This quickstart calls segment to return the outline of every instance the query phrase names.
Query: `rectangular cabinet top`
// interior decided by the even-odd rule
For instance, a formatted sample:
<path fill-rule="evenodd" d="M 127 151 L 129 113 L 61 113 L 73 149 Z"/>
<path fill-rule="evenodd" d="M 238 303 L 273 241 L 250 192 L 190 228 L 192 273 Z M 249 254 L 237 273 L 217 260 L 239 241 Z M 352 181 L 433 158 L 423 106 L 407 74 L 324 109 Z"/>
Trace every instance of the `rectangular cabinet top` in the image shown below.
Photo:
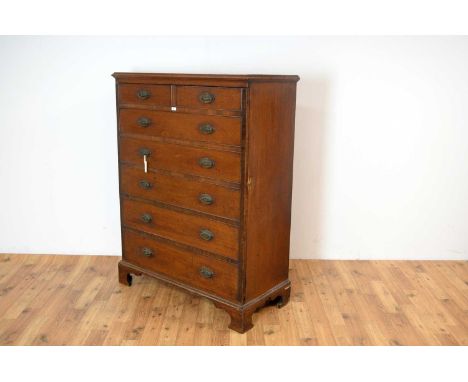
<path fill-rule="evenodd" d="M 270 75 L 248 74 L 243 75 L 223 74 L 189 74 L 153 73 L 139 73 L 117 72 L 112 75 L 118 83 L 142 83 L 165 84 L 206 85 L 234 87 L 238 86 L 247 87 L 252 82 L 295 82 L 299 81 L 299 76 L 295 75 Z"/>

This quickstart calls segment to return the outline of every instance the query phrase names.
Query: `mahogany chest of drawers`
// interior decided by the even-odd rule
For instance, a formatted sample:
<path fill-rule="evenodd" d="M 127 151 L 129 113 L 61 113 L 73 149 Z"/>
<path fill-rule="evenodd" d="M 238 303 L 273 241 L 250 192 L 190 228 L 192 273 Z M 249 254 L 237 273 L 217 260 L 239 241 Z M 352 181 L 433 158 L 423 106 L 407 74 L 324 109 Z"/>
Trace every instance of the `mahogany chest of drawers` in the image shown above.
<path fill-rule="evenodd" d="M 252 314 L 267 303 L 276 303 L 281 307 L 289 301 L 290 289 L 288 276 L 295 106 L 297 76 L 267 75 L 209 75 L 114 73 L 116 81 L 118 124 L 119 170 L 122 241 L 122 259 L 119 264 L 119 281 L 131 286 L 132 276 L 145 274 L 209 299 L 218 307 L 224 309 L 231 317 L 230 329 L 243 333 L 252 327 Z"/>

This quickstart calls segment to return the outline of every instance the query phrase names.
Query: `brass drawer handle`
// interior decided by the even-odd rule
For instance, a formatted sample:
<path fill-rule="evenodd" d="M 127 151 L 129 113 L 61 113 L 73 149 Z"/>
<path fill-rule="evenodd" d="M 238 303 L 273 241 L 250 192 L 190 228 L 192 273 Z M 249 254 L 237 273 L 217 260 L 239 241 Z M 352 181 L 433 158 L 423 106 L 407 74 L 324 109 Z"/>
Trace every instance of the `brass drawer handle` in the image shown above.
<path fill-rule="evenodd" d="M 207 135 L 212 134 L 215 132 L 215 128 L 210 124 L 206 123 L 207 124 L 201 124 L 199 127 L 200 132 L 203 134 Z"/>
<path fill-rule="evenodd" d="M 204 104 L 208 104 L 213 103 L 215 99 L 215 95 L 211 93 L 205 91 L 205 92 L 200 93 L 198 98 L 200 102 Z"/>
<path fill-rule="evenodd" d="M 204 157 L 199 159 L 199 165 L 204 168 L 209 169 L 213 168 L 215 165 L 215 161 L 207 157 Z"/>
<path fill-rule="evenodd" d="M 139 150 L 139 154 L 142 156 L 150 156 L 151 154 L 151 150 L 150 150 L 146 148 L 140 148 Z"/>
<path fill-rule="evenodd" d="M 142 248 L 142 255 L 146 257 L 150 257 L 153 256 L 153 251 L 149 248 L 146 247 Z"/>
<path fill-rule="evenodd" d="M 207 205 L 211 205 L 214 201 L 213 197 L 211 195 L 204 193 L 203 193 L 199 195 L 199 201 L 203 204 Z"/>
<path fill-rule="evenodd" d="M 150 223 L 152 220 L 153 219 L 151 215 L 147 213 L 143 213 L 145 214 L 142 214 L 140 218 L 141 218 L 141 220 L 145 223 Z"/>
<path fill-rule="evenodd" d="M 211 241 L 214 237 L 214 233 L 211 231 L 207 229 L 201 229 L 199 234 L 201 239 L 205 240 L 206 241 Z"/>
<path fill-rule="evenodd" d="M 145 100 L 151 97 L 151 95 L 150 91 L 143 89 L 139 89 L 136 94 L 139 99 L 144 100 Z"/>
<path fill-rule="evenodd" d="M 205 278 L 210 279 L 208 278 L 213 278 L 215 274 L 213 270 L 207 267 L 203 266 L 199 269 L 199 271 L 200 275 Z"/>
<path fill-rule="evenodd" d="M 140 117 L 139 119 L 138 117 L 137 123 L 139 126 L 145 128 L 151 125 L 152 122 L 151 119 L 144 117 Z"/>
<path fill-rule="evenodd" d="M 145 189 L 149 189 L 152 188 L 152 184 L 149 182 L 145 180 L 140 180 L 139 183 L 140 187 Z"/>

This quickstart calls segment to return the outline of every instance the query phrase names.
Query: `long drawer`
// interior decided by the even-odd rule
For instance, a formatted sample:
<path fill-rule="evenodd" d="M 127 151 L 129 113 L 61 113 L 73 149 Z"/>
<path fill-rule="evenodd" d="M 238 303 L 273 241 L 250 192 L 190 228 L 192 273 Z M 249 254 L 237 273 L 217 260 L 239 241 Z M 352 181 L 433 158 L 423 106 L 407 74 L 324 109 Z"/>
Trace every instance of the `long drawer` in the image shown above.
<path fill-rule="evenodd" d="M 132 163 L 143 167 L 143 159 L 145 154 L 146 156 L 149 168 L 164 169 L 180 173 L 190 174 L 239 183 L 241 178 L 240 153 L 236 152 L 216 150 L 165 143 L 155 141 L 131 138 L 120 136 L 120 161 L 125 162 Z"/>
<path fill-rule="evenodd" d="M 231 300 L 235 300 L 237 295 L 238 277 L 238 269 L 236 265 L 205 256 L 199 255 L 153 239 L 149 236 L 124 229 L 123 234 L 123 258 L 130 263 L 155 272 L 163 274 L 173 279 L 192 285 L 193 287 L 215 293 Z"/>
<path fill-rule="evenodd" d="M 230 117 L 177 113 L 166 111 L 158 111 L 142 109 L 120 109 L 119 116 L 119 128 L 121 133 L 140 134 L 144 135 L 186 140 L 235 145 L 239 146 L 241 142 L 241 117 Z"/>
<path fill-rule="evenodd" d="M 142 168 L 124 165 L 122 165 L 120 170 L 121 182 L 121 192 L 125 194 L 150 200 L 154 200 L 218 216 L 239 220 L 240 212 L 240 190 L 234 189 L 206 182 L 201 182 L 182 175 L 169 175 L 159 172 L 151 171 L 145 174 Z"/>
<path fill-rule="evenodd" d="M 238 259 L 238 245 L 239 235 L 238 228 L 232 225 L 198 216 L 175 211 L 147 203 L 126 199 L 122 199 L 122 221 L 125 226 L 140 230 L 163 237 L 194 247 L 234 259 Z"/>

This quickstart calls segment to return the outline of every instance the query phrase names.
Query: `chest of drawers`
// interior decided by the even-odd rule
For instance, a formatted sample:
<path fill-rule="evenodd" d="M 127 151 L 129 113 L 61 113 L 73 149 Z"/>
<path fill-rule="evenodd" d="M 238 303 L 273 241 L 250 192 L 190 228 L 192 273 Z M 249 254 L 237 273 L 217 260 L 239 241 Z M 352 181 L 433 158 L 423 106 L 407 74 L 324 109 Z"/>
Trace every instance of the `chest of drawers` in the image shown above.
<path fill-rule="evenodd" d="M 275 303 L 280 307 L 289 302 L 290 284 L 288 277 L 295 105 L 297 76 L 267 75 L 206 75 L 115 73 L 117 98 L 120 200 L 122 239 L 122 259 L 119 263 L 119 282 L 131 286 L 133 275 L 145 275 L 156 278 L 211 300 L 217 307 L 225 310 L 231 317 L 230 329 L 243 333 L 252 327 L 252 314 L 266 304 Z"/>

